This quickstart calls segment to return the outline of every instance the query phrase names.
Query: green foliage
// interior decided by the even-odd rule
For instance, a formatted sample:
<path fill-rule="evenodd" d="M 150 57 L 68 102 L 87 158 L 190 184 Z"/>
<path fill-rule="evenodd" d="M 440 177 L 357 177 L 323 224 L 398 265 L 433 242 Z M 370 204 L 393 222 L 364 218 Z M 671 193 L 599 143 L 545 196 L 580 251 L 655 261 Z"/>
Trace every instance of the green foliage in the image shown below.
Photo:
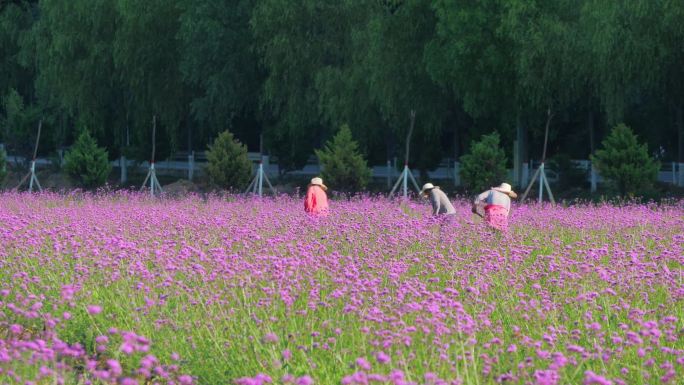
<path fill-rule="evenodd" d="M 435 26 L 436 36 L 426 47 L 427 69 L 432 77 L 444 86 L 449 88 L 460 97 L 465 111 L 475 117 L 486 116 L 490 114 L 502 115 L 510 120 L 517 114 L 517 101 L 515 67 L 510 64 L 514 62 L 514 43 L 501 27 L 505 2 L 498 0 L 487 0 L 475 2 L 464 2 L 453 0 L 436 0 L 433 5 L 437 17 Z"/>
<path fill-rule="evenodd" d="M 429 2 L 418 0 L 412 0 L 399 3 L 394 2 L 387 8 L 371 13 L 368 23 L 360 32 L 360 38 L 365 40 L 368 47 L 362 51 L 366 53 L 362 60 L 362 64 L 368 78 L 370 99 L 377 107 L 384 121 L 393 129 L 392 134 L 399 137 L 402 144 L 410 125 L 409 115 L 411 110 L 416 111 L 416 121 L 412 140 L 413 148 L 419 150 L 412 152 L 410 162 L 423 170 L 432 169 L 441 161 L 442 155 L 440 142 L 443 125 L 452 97 L 440 84 L 431 77 L 426 68 L 425 47 L 435 36 L 436 15 Z"/>
<path fill-rule="evenodd" d="M 19 155 L 29 159 L 32 155 L 33 147 L 35 142 L 36 128 L 36 123 L 39 118 L 40 112 L 38 107 L 33 105 L 25 105 L 22 96 L 13 88 L 3 97 L 2 104 L 4 112 L 4 116 L 0 115 L 0 128 L 1 136 L 7 148 L 11 153 Z"/>
<path fill-rule="evenodd" d="M 557 172 L 558 178 L 557 187 L 562 190 L 566 191 L 583 187 L 587 184 L 588 170 L 582 168 L 575 165 L 567 154 L 558 154 L 548 161 L 549 167 Z"/>
<path fill-rule="evenodd" d="M 114 44 L 117 34 L 119 19 L 115 1 L 63 0 L 40 2 L 40 16 L 33 29 L 33 43 L 35 47 L 35 56 L 31 59 L 37 63 L 38 73 L 35 86 L 42 102 L 59 111 L 63 119 L 80 123 L 66 125 L 70 127 L 88 127 L 95 128 L 93 134 L 111 146 L 123 139 L 131 102 L 131 96 L 121 81 L 114 62 Z M 80 133 L 72 132 L 74 137 Z"/>
<path fill-rule="evenodd" d="M 201 149 L 226 127 L 250 147 L 261 132 L 267 148 L 284 172 L 303 167 L 316 145 L 344 123 L 349 124 L 361 150 L 373 165 L 403 155 L 410 110 L 417 111 L 410 163 L 424 171 L 432 169 L 447 153 L 460 154 L 470 140 L 494 129 L 499 133 L 502 147 L 511 148 L 515 124 L 526 129 L 520 138 L 523 158 L 539 155 L 529 150 L 541 147 L 547 107 L 555 113 L 549 139 L 554 154 L 566 153 L 578 158 L 586 156 L 587 120 L 575 118 L 590 113 L 596 137 L 616 122 L 627 121 L 649 144 L 663 144 L 669 161 L 684 158 L 684 50 L 680 49 L 684 34 L 684 3 L 676 1 L 518 0 L 384 0 L 372 2 L 320 0 L 49 0 L 16 0 L 0 5 L 0 138 L 11 155 L 31 155 L 38 118 L 44 121 L 40 150 L 47 153 L 78 135 L 71 127 L 93 127 L 92 136 L 112 154 L 128 151 L 129 156 L 144 160 L 149 154 L 151 117 L 157 115 L 157 153 L 161 159 L 180 148 Z"/>
<path fill-rule="evenodd" d="M 497 185 L 503 181 L 506 175 L 506 156 L 503 150 L 499 146 L 499 136 L 496 132 L 491 134 L 482 136 L 481 141 L 475 141 L 471 143 L 470 153 L 463 155 L 460 159 L 461 163 L 460 174 L 462 180 L 465 186 L 472 191 L 481 191 L 493 186 Z"/>
<path fill-rule="evenodd" d="M 34 19 L 32 14 L 34 6 L 17 2 L 12 2 L 5 4 L 7 2 L 0 2 L 0 36 L 0 96 L 12 87 L 24 96 L 33 90 L 35 74 L 34 62 L 27 59 L 27 44 L 30 39 L 32 26 Z"/>
<path fill-rule="evenodd" d="M 252 163 L 248 158 L 247 153 L 247 148 L 236 139 L 234 137 L 232 133 L 226 130 L 218 135 L 214 142 L 209 147 L 207 153 L 207 172 L 211 183 L 216 186 L 227 189 L 234 188 L 235 189 L 243 188 L 248 182 L 253 168 Z"/>
<path fill-rule="evenodd" d="M 106 150 L 97 146 L 95 139 L 89 134 L 87 130 L 83 130 L 75 143 L 65 156 L 64 161 L 64 168 L 68 175 L 85 188 L 95 188 L 103 185 L 106 181 L 111 171 L 112 167 L 108 159 L 108 154 Z"/>
<path fill-rule="evenodd" d="M 191 85 L 198 88 L 199 92 L 192 102 L 193 113 L 197 120 L 209 126 L 212 137 L 245 110 L 256 111 L 258 95 L 262 79 L 255 62 L 259 61 L 252 48 L 253 40 L 249 22 L 254 5 L 254 1 L 244 0 L 216 1 L 212 0 L 185 0 L 183 4 L 179 34 L 182 44 L 180 67 L 184 79 Z"/>
<path fill-rule="evenodd" d="M 1 185 L 5 178 L 7 174 L 7 168 L 6 153 L 4 149 L 5 148 L 1 149 L 0 150 L 0 185 Z"/>
<path fill-rule="evenodd" d="M 566 109 L 579 99 L 589 78 L 579 67 L 589 67 L 584 52 L 579 28 L 581 8 L 574 0 L 517 0 L 505 2 L 504 11 L 501 23 L 501 28 L 512 43 L 513 49 L 514 86 L 517 91 L 515 96 L 519 107 L 533 117 L 539 119 L 545 118 L 548 108 L 553 112 Z M 533 124 L 530 128 L 539 136 L 543 135 L 544 124 Z M 575 76 L 579 72 L 584 76 Z"/>
<path fill-rule="evenodd" d="M 358 144 L 353 139 L 351 131 L 348 125 L 343 125 L 338 133 L 334 136 L 332 140 L 327 142 L 323 149 L 319 150 L 314 150 L 322 167 L 322 176 L 326 184 L 337 190 L 344 191 L 359 191 L 365 188 L 371 176 L 371 171 L 362 155 L 358 152 Z"/>
<path fill-rule="evenodd" d="M 113 61 L 116 70 L 115 79 L 125 86 L 126 94 L 132 95 L 134 101 L 128 105 L 130 115 L 134 118 L 133 122 L 134 132 L 139 142 L 150 143 L 150 124 L 152 116 L 158 116 L 157 135 L 166 140 L 161 143 L 161 150 L 177 148 L 179 126 L 189 113 L 189 90 L 180 72 L 181 48 L 177 36 L 179 32 L 181 9 L 179 0 L 116 0 L 116 37 L 112 44 L 113 50 Z M 148 156 L 149 145 L 142 145 L 142 156 Z"/>
<path fill-rule="evenodd" d="M 591 158 L 601 176 L 613 182 L 621 195 L 633 195 L 651 187 L 656 179 L 660 164 L 648 154 L 647 144 L 639 144 L 636 136 L 629 127 L 621 123 L 614 127 L 610 134 L 602 143 L 602 149 L 598 150 Z"/>
<path fill-rule="evenodd" d="M 327 65 L 332 66 L 338 65 L 347 53 L 341 50 L 338 45 L 345 36 L 341 33 L 339 20 L 344 20 L 339 13 L 343 9 L 342 2 L 310 0 L 264 0 L 258 2 L 253 11 L 251 24 L 256 50 L 267 73 L 260 98 L 267 113 L 275 118 L 275 123 L 267 131 L 270 147 L 279 160 L 281 166 L 290 169 L 296 169 L 304 165 L 314 144 L 311 138 L 316 136 L 322 130 L 318 108 L 320 97 L 315 81 L 317 73 Z"/>

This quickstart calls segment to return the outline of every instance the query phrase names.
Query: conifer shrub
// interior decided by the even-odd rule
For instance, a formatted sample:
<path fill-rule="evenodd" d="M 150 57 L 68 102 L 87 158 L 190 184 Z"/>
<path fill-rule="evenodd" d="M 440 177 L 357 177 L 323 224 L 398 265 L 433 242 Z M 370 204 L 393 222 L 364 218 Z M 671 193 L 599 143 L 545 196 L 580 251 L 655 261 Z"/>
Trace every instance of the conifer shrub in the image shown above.
<path fill-rule="evenodd" d="M 358 143 L 354 141 L 350 128 L 345 123 L 332 139 L 326 143 L 322 149 L 314 151 L 322 167 L 321 176 L 326 184 L 335 190 L 349 192 L 362 191 L 367 185 L 371 176 L 371 171 L 366 161 L 358 148 Z"/>
<path fill-rule="evenodd" d="M 112 167 L 108 159 L 108 154 L 106 150 L 98 146 L 94 138 L 89 134 L 87 130 L 83 130 L 74 144 L 64 157 L 64 171 L 79 185 L 88 189 L 100 187 L 104 185 L 112 169 Z"/>
<path fill-rule="evenodd" d="M 460 176 L 465 187 L 471 191 L 482 191 L 499 184 L 504 181 L 507 173 L 506 166 L 506 156 L 503 149 L 499 147 L 500 139 L 497 132 L 487 135 L 483 135 L 480 141 L 474 141 L 471 143 L 470 152 L 460 157 Z"/>
<path fill-rule="evenodd" d="M 235 139 L 232 133 L 226 130 L 218 135 L 212 144 L 209 145 L 208 150 L 206 154 L 208 162 L 206 168 L 210 183 L 216 187 L 227 189 L 240 189 L 245 187 L 249 181 L 253 168 L 252 162 L 248 159 L 248 152 L 246 146 Z"/>
<path fill-rule="evenodd" d="M 640 144 L 637 137 L 628 126 L 622 123 L 614 127 L 609 135 L 603 140 L 601 148 L 591 157 L 600 175 L 611 183 L 621 195 L 635 195 L 651 189 L 657 178 L 657 174 L 660 166 L 658 161 L 649 156 L 646 143 Z"/>

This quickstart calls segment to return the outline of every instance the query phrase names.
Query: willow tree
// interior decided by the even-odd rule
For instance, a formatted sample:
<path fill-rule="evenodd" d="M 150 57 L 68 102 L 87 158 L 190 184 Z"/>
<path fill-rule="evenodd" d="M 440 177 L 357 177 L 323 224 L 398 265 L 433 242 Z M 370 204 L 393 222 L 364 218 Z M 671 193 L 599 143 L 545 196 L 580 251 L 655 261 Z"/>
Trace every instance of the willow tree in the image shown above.
<path fill-rule="evenodd" d="M 33 28 L 33 35 L 38 73 L 36 84 L 38 92 L 46 103 L 59 109 L 65 115 L 92 129 L 96 137 L 104 139 L 100 142 L 111 148 L 121 143 L 124 136 L 129 103 L 128 90 L 118 74 L 113 55 L 115 37 L 120 21 L 115 2 L 109 1 L 74 0 L 48 0 L 40 2 L 40 18 Z"/>
<path fill-rule="evenodd" d="M 684 163 L 684 65 L 684 22 L 684 4 L 676 1 L 656 2 L 660 7 L 657 13 L 658 22 L 653 25 L 657 31 L 656 42 L 660 46 L 657 66 L 649 68 L 657 77 L 657 81 L 652 89 L 653 94 L 663 95 L 673 115 L 671 120 L 674 124 L 677 140 L 676 150 L 677 155 L 676 159 L 681 163 Z"/>
<path fill-rule="evenodd" d="M 663 45 L 654 29 L 660 24 L 664 15 L 659 11 L 660 3 L 648 0 L 639 0 L 624 2 L 608 2 L 597 0 L 586 0 L 583 9 L 584 26 L 590 32 L 592 55 L 596 62 L 593 67 L 596 72 L 598 92 L 601 104 L 605 112 L 608 125 L 623 122 L 626 108 L 646 89 L 657 82 Z"/>
<path fill-rule="evenodd" d="M 426 64 L 428 72 L 436 82 L 450 91 L 462 106 L 463 110 L 472 122 L 459 135 L 465 138 L 476 138 L 496 128 L 505 142 L 512 138 L 512 126 L 517 122 L 520 138 L 526 137 L 526 132 L 517 87 L 516 69 L 514 63 L 515 48 L 514 43 L 502 27 L 506 2 L 501 0 L 486 0 L 475 2 L 459 0 L 437 0 L 432 4 L 436 17 L 435 36 L 426 49 Z"/>
<path fill-rule="evenodd" d="M 36 6 L 34 2 L 24 1 L 0 4 L 0 143 L 4 143 L 6 147 L 15 154 L 29 156 L 32 149 L 30 143 L 35 141 L 35 123 L 41 111 L 34 93 L 35 61 L 31 59 L 31 33 L 34 22 L 33 12 Z"/>
<path fill-rule="evenodd" d="M 512 64 L 515 71 L 515 81 L 516 99 L 521 110 L 535 122 L 531 127 L 531 132 L 539 138 L 545 138 L 544 128 L 551 123 L 552 117 L 572 106 L 580 97 L 585 81 L 577 77 L 575 61 L 581 58 L 581 46 L 577 44 L 580 11 L 575 0 L 514 0 L 507 2 L 502 20 L 502 29 L 513 44 L 514 52 Z M 549 130 L 549 137 L 552 141 L 557 131 Z"/>
<path fill-rule="evenodd" d="M 181 45 L 177 38 L 180 26 L 181 5 L 179 0 L 117 0 L 115 12 L 120 16 L 113 46 L 113 54 L 117 80 L 126 86 L 127 94 L 131 99 L 130 109 L 141 159 L 146 159 L 149 154 L 152 118 L 155 114 L 161 123 L 162 133 L 160 142 L 162 149 L 173 150 L 177 148 L 178 129 L 181 122 L 188 118 L 189 112 L 190 91 L 184 82 L 180 69 L 181 55 Z"/>
<path fill-rule="evenodd" d="M 316 86 L 316 75 L 325 67 L 343 61 L 347 52 L 340 50 L 340 41 L 348 36 L 342 28 L 344 16 L 341 12 L 343 5 L 340 1 L 294 0 L 261 0 L 255 5 L 250 23 L 254 37 L 254 46 L 266 73 L 260 96 L 263 118 L 266 128 L 265 138 L 278 159 L 282 169 L 296 169 L 305 164 L 317 141 L 325 133 L 319 109 L 320 94 Z"/>
<path fill-rule="evenodd" d="M 393 134 L 403 142 L 409 126 L 411 111 L 415 111 L 415 131 L 411 142 L 416 148 L 413 159 L 408 159 L 422 170 L 434 168 L 443 157 L 440 140 L 444 122 L 449 105 L 449 94 L 428 74 L 425 53 L 427 44 L 434 39 L 436 19 L 435 12 L 427 2 L 416 0 L 409 0 L 400 2 L 381 2 L 372 13 L 365 28 L 358 37 L 366 40 L 368 45 L 362 66 L 367 74 L 370 99 L 377 105 L 382 117 L 393 130 Z"/>
<path fill-rule="evenodd" d="M 14 89 L 26 98 L 33 95 L 33 91 L 35 71 L 35 63 L 25 53 L 25 43 L 30 39 L 31 29 L 34 23 L 33 13 L 36 5 L 28 1 L 19 1 L 15 3 L 4 3 L 0 5 L 0 95 L 6 94 L 10 89 Z"/>
<path fill-rule="evenodd" d="M 188 147 L 192 148 L 192 131 L 200 139 L 211 137 L 227 129 L 239 136 L 244 133 L 240 131 L 240 127 L 233 127 L 235 118 L 242 116 L 255 116 L 258 109 L 258 97 L 263 76 L 258 65 L 258 59 L 253 49 L 253 39 L 249 23 L 255 2 L 247 0 L 216 1 L 210 0 L 183 0 L 178 36 L 181 46 L 180 68 L 183 78 L 196 92 L 191 102 L 192 114 L 199 123 L 198 130 L 188 129 Z"/>

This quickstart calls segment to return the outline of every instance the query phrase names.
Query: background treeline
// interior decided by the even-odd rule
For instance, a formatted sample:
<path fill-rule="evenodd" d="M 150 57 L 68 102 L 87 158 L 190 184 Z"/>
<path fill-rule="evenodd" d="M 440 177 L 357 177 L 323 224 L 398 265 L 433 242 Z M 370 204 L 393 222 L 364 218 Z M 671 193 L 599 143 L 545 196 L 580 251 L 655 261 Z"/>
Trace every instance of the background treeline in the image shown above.
<path fill-rule="evenodd" d="M 684 161 L 684 2 L 677 0 L 640 0 L 618 1 L 590 0 L 176 0 L 0 0 L 0 140 L 12 154 L 30 154 L 38 119 L 43 118 L 42 155 L 72 144 L 86 128 L 113 159 L 122 155 L 143 160 L 149 156 L 152 115 L 158 115 L 158 159 L 178 151 L 203 150 L 221 132 L 228 129 L 253 152 L 259 150 L 259 135 L 263 132 L 267 151 L 277 157 L 282 169 L 297 169 L 346 123 L 370 164 L 382 164 L 396 156 L 401 159 L 411 109 L 416 111 L 411 163 L 422 170 L 433 169 L 444 157 L 459 158 L 480 135 L 497 131 L 511 163 L 514 139 L 520 143 L 522 160 L 540 158 L 547 110 L 553 111 L 548 155 L 587 159 L 614 125 L 625 121 L 662 161 Z"/>

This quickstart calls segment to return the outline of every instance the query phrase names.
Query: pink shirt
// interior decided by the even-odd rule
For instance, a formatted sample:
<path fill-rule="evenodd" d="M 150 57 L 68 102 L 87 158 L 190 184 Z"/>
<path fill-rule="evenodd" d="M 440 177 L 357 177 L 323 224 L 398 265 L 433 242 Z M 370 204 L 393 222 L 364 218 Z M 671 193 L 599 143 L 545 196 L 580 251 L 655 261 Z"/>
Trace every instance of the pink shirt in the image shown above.
<path fill-rule="evenodd" d="M 313 214 L 323 214 L 327 213 L 328 207 L 328 203 L 327 196 L 324 190 L 320 186 L 312 185 L 308 187 L 304 204 L 305 212 Z"/>

